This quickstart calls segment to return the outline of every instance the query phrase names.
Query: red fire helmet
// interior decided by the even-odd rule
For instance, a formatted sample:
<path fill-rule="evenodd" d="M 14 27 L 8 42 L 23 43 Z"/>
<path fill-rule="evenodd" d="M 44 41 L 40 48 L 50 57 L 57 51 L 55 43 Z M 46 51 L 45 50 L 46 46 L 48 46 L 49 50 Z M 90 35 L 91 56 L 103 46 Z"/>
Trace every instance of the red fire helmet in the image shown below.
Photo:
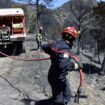
<path fill-rule="evenodd" d="M 75 39 L 78 37 L 78 33 L 76 29 L 74 28 L 76 27 L 66 27 L 61 34 L 63 35 L 67 34 L 71 36 Z"/>

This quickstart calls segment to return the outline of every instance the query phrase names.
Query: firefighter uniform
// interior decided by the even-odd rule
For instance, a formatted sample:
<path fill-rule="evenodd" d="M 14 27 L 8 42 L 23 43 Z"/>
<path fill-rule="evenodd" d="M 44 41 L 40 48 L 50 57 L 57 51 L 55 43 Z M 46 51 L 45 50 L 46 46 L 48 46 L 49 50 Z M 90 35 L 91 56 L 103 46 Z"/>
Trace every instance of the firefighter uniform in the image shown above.
<path fill-rule="evenodd" d="M 51 86 L 52 91 L 52 95 L 53 105 L 68 105 L 66 104 L 70 101 L 71 95 L 71 91 L 69 85 L 70 87 L 68 80 L 66 78 L 67 73 L 68 75 L 68 71 L 76 70 L 79 69 L 79 65 L 76 63 L 71 62 L 70 51 L 72 47 L 73 42 L 77 37 L 77 32 L 75 28 L 73 27 L 69 27 L 65 28 L 61 34 L 62 34 L 62 39 L 59 41 L 54 42 L 50 44 L 45 44 L 42 46 L 42 50 L 43 49 L 45 53 L 49 54 L 51 57 L 51 64 L 48 74 L 48 80 Z"/>
<path fill-rule="evenodd" d="M 42 43 L 42 38 L 43 38 L 41 33 L 37 33 L 36 36 L 37 48 L 38 50 L 41 45 Z"/>
<path fill-rule="evenodd" d="M 67 73 L 68 75 L 68 71 L 72 71 L 73 69 L 73 63 L 69 61 L 71 60 L 70 56 L 66 53 L 67 52 L 65 51 L 70 52 L 71 46 L 70 46 L 63 40 L 60 41 L 58 41 L 51 44 L 46 44 L 42 46 L 43 50 L 51 56 L 51 64 L 48 75 L 48 80 L 51 86 L 52 90 L 52 97 L 54 102 L 56 103 L 56 102 L 64 105 L 68 102 L 70 101 L 71 95 L 71 91 L 70 89 L 68 80 L 66 78 Z M 64 50 L 64 53 L 61 52 Z"/>

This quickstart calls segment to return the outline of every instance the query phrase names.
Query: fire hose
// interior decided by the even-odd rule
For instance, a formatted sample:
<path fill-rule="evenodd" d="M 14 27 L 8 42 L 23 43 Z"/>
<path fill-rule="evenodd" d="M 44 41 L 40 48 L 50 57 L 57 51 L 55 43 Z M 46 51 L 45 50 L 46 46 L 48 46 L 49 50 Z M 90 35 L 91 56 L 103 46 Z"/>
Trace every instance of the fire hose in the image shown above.
<path fill-rule="evenodd" d="M 10 58 L 15 60 L 24 61 L 38 61 L 45 60 L 49 60 L 50 58 L 51 57 L 43 58 L 29 58 L 25 59 L 27 58 L 23 59 L 21 58 L 17 58 L 14 56 L 10 56 L 0 51 L 0 55 L 1 53 L 2 55 Z"/>
<path fill-rule="evenodd" d="M 79 86 L 75 95 L 74 97 L 73 95 L 74 101 L 75 103 L 79 103 L 79 98 L 81 97 L 82 98 L 86 98 L 88 96 L 81 96 L 81 88 L 83 84 L 83 71 L 81 67 L 80 66 L 79 73 L 80 77 L 80 81 Z M 52 51 L 60 53 L 66 53 L 67 54 L 74 60 L 78 63 L 79 61 L 78 57 L 77 57 L 69 52 L 64 50 L 59 50 L 59 51 L 54 48 L 50 48 L 52 49 Z"/>
<path fill-rule="evenodd" d="M 81 67 L 79 71 L 80 79 L 79 87 L 78 87 L 76 95 L 75 94 L 74 99 L 75 97 L 74 102 L 79 103 L 79 100 L 81 92 L 81 88 L 83 84 L 83 74 L 82 69 Z M 39 61 L 44 60 L 48 60 L 52 57 L 42 58 L 33 58 L 27 59 L 17 58 L 13 56 L 10 56 L 0 51 L 0 55 L 1 53 L 2 55 L 10 58 L 15 60 L 24 61 Z M 51 47 L 52 51 L 60 53 L 67 53 L 71 58 L 77 62 L 80 60 L 75 56 L 69 52 L 62 50 L 59 51 L 53 48 L 52 49 Z"/>

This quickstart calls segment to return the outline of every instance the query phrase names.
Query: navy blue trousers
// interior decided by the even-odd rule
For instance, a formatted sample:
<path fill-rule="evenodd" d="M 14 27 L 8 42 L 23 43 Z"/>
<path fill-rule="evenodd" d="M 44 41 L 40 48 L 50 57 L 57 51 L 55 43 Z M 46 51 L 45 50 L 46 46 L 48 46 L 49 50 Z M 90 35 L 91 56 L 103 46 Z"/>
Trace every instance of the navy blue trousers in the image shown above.
<path fill-rule="evenodd" d="M 70 100 L 71 96 L 71 92 L 70 85 L 67 79 L 66 78 L 65 76 L 65 80 L 59 79 L 60 78 L 55 75 L 53 75 L 53 72 L 49 71 L 48 78 L 48 80 L 51 86 L 52 92 L 52 97 L 54 102 L 61 103 L 68 103 Z"/>

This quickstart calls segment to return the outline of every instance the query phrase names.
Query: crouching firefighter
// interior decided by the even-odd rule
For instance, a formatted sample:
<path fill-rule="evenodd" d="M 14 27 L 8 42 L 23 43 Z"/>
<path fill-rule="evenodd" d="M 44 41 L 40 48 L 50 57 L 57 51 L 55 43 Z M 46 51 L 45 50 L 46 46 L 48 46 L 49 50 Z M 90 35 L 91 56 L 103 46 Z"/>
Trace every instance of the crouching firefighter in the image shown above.
<path fill-rule="evenodd" d="M 58 41 L 47 44 L 42 45 L 42 49 L 43 49 L 45 53 L 49 54 L 51 57 L 51 64 L 48 74 L 48 81 L 51 86 L 52 91 L 52 95 L 51 99 L 53 104 L 51 105 L 68 105 L 66 104 L 70 101 L 71 97 L 71 91 L 69 86 L 70 86 L 68 81 L 66 77 L 68 73 L 68 71 L 79 70 L 79 64 L 75 62 L 71 62 L 70 51 L 72 47 L 73 43 L 74 40 L 78 38 L 77 37 L 78 33 L 74 27 L 68 27 L 64 29 L 62 33 L 61 32 L 62 37 L 60 41 Z"/>

